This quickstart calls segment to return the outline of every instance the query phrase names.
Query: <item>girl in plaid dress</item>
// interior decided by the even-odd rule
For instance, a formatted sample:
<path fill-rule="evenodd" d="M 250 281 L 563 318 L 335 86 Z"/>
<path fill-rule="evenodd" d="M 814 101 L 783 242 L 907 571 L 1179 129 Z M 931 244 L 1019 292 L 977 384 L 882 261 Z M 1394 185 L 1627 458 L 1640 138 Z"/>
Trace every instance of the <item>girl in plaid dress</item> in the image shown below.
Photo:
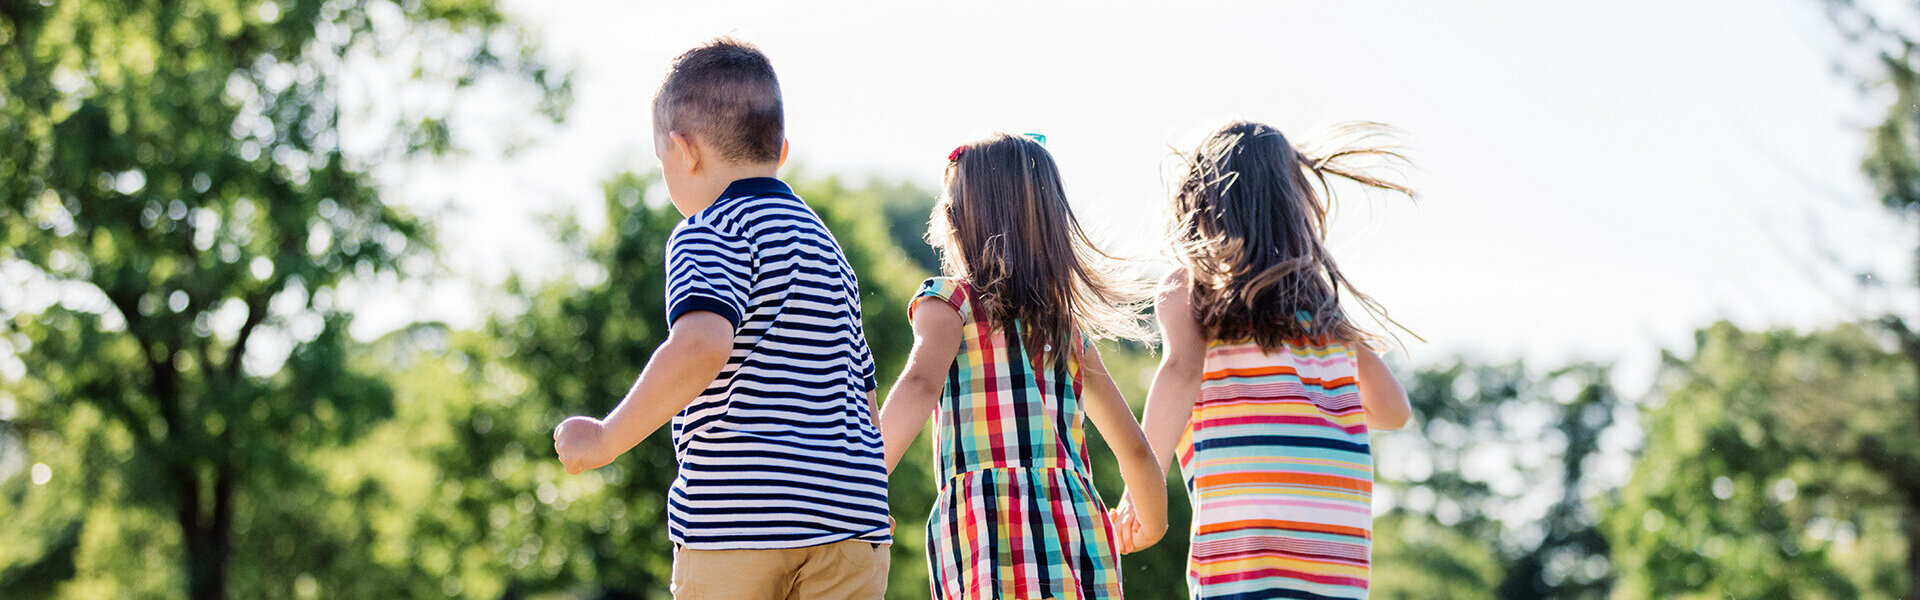
<path fill-rule="evenodd" d="M 881 413 L 888 470 L 892 470 L 933 413 L 939 494 L 927 525 L 928 562 L 934 599 L 1120 599 L 1117 542 L 1110 516 L 1093 487 L 1082 422 L 1090 416 L 1115 452 L 1142 528 L 1133 535 L 1157 537 L 1165 528 L 1165 484 L 1153 454 L 1135 418 L 1104 367 L 1089 338 L 1148 338 L 1138 314 L 1145 296 L 1112 274 L 1110 257 L 1095 249 L 1077 224 L 1067 204 L 1055 164 L 1041 143 L 1027 137 L 998 134 L 955 150 L 946 171 L 946 190 L 934 211 L 929 238 L 941 252 L 945 276 L 927 280 L 910 304 L 910 317 L 916 340 L 907 366 Z"/>

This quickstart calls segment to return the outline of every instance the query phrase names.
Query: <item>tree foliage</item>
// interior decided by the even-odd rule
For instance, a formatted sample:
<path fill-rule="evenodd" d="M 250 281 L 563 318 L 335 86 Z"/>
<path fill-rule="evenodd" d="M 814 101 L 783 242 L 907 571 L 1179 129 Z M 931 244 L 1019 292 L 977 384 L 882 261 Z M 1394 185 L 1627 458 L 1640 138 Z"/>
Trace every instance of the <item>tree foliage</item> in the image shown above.
<path fill-rule="evenodd" d="M 1901 551 L 1905 548 L 1903 481 L 1880 470 L 1862 453 L 1913 452 L 1913 430 L 1904 420 L 1913 389 L 1912 368 L 1869 329 L 1853 325 L 1807 334 L 1781 331 L 1747 332 L 1725 323 L 1700 331 L 1696 355 L 1686 360 L 1670 357 L 1658 394 L 1646 411 L 1647 445 L 1617 506 L 1610 510 L 1606 526 L 1622 576 L 1619 597 L 1727 598 L 1907 598 Z"/>
<path fill-rule="evenodd" d="M 5 391 L 18 409 L 4 424 L 12 442 L 61 467 L 59 486 L 10 481 L 6 503 L 50 527 L 22 568 L 52 576 L 85 570 L 81 585 L 36 590 L 84 596 L 289 596 L 302 574 L 359 572 L 359 528 L 339 517 L 313 457 L 358 437 L 394 410 L 385 381 L 350 364 L 347 309 L 334 292 L 343 279 L 391 277 L 432 241 L 426 225 L 383 200 L 369 174 L 369 163 L 453 148 L 446 109 L 400 105 L 390 144 L 349 151 L 342 123 L 354 117 L 340 81 L 359 58 L 431 65 L 400 89 L 430 93 L 459 88 L 496 73 L 539 89 L 541 110 L 556 118 L 565 105 L 566 81 L 537 62 L 505 16 L 485 0 L 273 0 L 261 2 L 0 2 L 0 259 L 11 293 L 0 294 L 0 330 L 25 373 Z M 338 500 L 378 503 L 380 490 L 368 488 Z M 0 586 L 37 585 L 38 577 L 0 580 Z M 159 556 L 180 568 L 155 572 Z"/>
<path fill-rule="evenodd" d="M 1541 373 L 1518 362 L 1494 365 L 1461 362 L 1414 371 L 1406 382 L 1415 417 L 1407 430 L 1375 434 L 1377 494 L 1387 497 L 1391 506 L 1376 532 L 1374 582 L 1386 597 L 1604 598 L 1614 575 L 1608 560 L 1608 542 L 1597 528 L 1605 484 L 1591 474 L 1598 462 L 1607 459 L 1601 439 L 1613 429 L 1621 403 L 1605 366 L 1581 363 Z M 1440 574 L 1450 574 L 1447 585 L 1437 585 Z"/>
<path fill-rule="evenodd" d="M 1822 0 L 1839 35 L 1848 42 L 1843 48 L 1848 55 L 1838 58 L 1839 71 L 1851 77 L 1874 105 L 1880 107 L 1878 122 L 1867 133 L 1867 150 L 1860 165 L 1883 207 L 1904 226 L 1920 225 L 1920 125 L 1920 31 L 1915 24 L 1916 11 L 1908 5 L 1857 2 L 1853 0 Z M 1890 481 L 1901 483 L 1895 487 L 1897 513 L 1904 530 L 1905 577 L 1909 590 L 1920 586 L 1920 446 L 1908 438 L 1879 436 L 1872 425 L 1862 423 L 1857 427 L 1838 428 L 1846 439 L 1835 459 L 1861 466 Z M 1913 324 L 1920 312 L 1896 305 L 1885 314 L 1873 316 L 1895 339 L 1906 373 L 1920 372 L 1920 327 Z M 1878 415 L 1909 431 L 1920 426 L 1920 385 L 1911 385 L 1898 410 Z M 1915 243 L 1907 277 L 1891 277 L 1907 290 L 1900 296 L 1908 299 L 1913 288 L 1920 285 L 1920 241 Z M 1871 286 L 1888 279 L 1865 272 L 1859 279 Z"/>

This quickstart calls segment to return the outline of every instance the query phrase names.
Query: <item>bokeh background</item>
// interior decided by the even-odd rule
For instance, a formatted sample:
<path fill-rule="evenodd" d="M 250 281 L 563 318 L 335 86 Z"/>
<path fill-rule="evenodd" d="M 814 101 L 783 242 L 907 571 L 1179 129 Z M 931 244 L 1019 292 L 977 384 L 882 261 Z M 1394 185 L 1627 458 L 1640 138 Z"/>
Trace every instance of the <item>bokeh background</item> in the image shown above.
<path fill-rule="evenodd" d="M 1379 434 L 1373 594 L 1380 598 L 1905 598 L 1920 575 L 1920 206 L 1920 11 L 1905 3 L 1853 0 L 1631 1 L 1585 6 L 1522 2 L 1074 2 L 1038 7 L 1007 1 L 960 7 L 849 3 L 452 0 L 0 0 L 0 598 L 664 598 L 670 560 L 661 497 L 675 467 L 663 433 L 604 470 L 567 477 L 551 454 L 550 428 L 564 416 L 608 411 L 663 337 L 662 242 L 678 218 L 655 174 L 647 102 L 669 58 L 714 35 L 735 34 L 766 49 L 783 79 L 795 159 L 783 173 L 831 225 L 862 278 L 865 315 L 884 381 L 899 369 L 909 343 L 903 301 L 938 264 L 921 237 L 947 150 L 991 129 L 1046 133 L 1081 219 L 1149 276 L 1164 268 L 1162 221 L 1171 155 L 1232 117 L 1269 121 L 1304 143 L 1323 125 L 1362 118 L 1398 125 L 1415 164 L 1401 174 L 1424 194 L 1418 201 L 1344 192 L 1331 235 L 1345 271 L 1413 331 L 1391 358 L 1417 409 L 1409 429 Z M 935 487 L 925 440 L 892 479 L 898 530 L 890 598 L 927 596 L 920 525 Z M 1174 534 L 1123 562 L 1129 598 L 1184 598 L 1185 504 L 1173 479 Z M 1137 406 L 1156 362 L 1153 347 L 1116 345 L 1103 350 Z M 1118 494 L 1117 472 L 1108 458 L 1095 464 L 1101 490 Z"/>

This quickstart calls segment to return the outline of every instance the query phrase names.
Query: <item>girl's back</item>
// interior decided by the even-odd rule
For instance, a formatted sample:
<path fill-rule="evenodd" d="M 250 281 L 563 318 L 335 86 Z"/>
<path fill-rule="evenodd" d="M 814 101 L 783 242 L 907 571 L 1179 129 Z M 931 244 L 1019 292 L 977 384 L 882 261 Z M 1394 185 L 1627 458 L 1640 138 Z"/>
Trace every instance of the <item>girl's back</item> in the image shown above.
<path fill-rule="evenodd" d="M 942 300 L 961 315 L 962 337 L 935 410 L 933 443 L 940 463 L 938 496 L 927 526 L 929 564 L 936 598 L 1118 598 L 1120 581 L 1105 507 L 1091 486 L 1091 468 L 1086 459 L 1079 359 L 1070 353 L 1061 361 L 1040 362 L 1028 356 L 1016 331 L 1012 335 L 977 317 L 979 306 L 970 288 L 954 278 L 927 279 L 914 301 Z"/>
<path fill-rule="evenodd" d="M 1084 450 L 1083 412 L 1080 406 L 1080 360 L 1071 354 L 1050 365 L 1028 357 L 1017 334 L 996 329 L 991 322 L 977 318 L 976 300 L 968 286 L 954 278 L 938 277 L 926 280 L 913 302 L 939 299 L 955 309 L 962 318 L 962 344 L 952 365 L 934 421 L 934 442 L 939 458 L 942 479 L 988 469 L 1028 468 L 1073 470 L 1088 478 L 1092 474 Z"/>
<path fill-rule="evenodd" d="M 1367 158 L 1398 160 L 1391 148 L 1346 146 L 1313 155 L 1296 150 L 1276 129 L 1259 123 L 1233 122 L 1210 135 L 1193 154 L 1174 200 L 1175 250 L 1182 268 L 1169 275 L 1155 310 L 1167 344 L 1147 405 L 1146 430 L 1160 460 L 1178 455 L 1194 509 L 1188 587 L 1193 598 L 1366 598 L 1370 571 L 1372 463 L 1369 432 L 1402 426 L 1409 412 L 1405 396 L 1377 354 L 1365 345 L 1372 336 L 1352 323 L 1340 300 L 1345 294 L 1385 321 L 1384 310 L 1350 286 L 1325 244 L 1327 208 L 1319 192 L 1331 175 L 1373 187 L 1411 193 L 1408 188 L 1365 174 L 1347 160 Z M 1375 134 L 1372 125 L 1338 130 L 1363 140 Z"/>
<path fill-rule="evenodd" d="M 880 417 L 890 471 L 932 415 L 939 491 L 925 530 L 933 599 L 1000 599 L 1117 600 L 1122 594 L 1112 521 L 1091 482 L 1082 423 L 1090 419 L 1109 443 L 1129 490 L 1130 506 L 1142 506 L 1149 536 L 1165 529 L 1165 483 L 1150 447 L 1089 337 L 1147 338 L 1136 308 L 1145 297 L 1117 278 L 1073 218 L 1053 159 L 1034 138 L 997 134 L 955 150 L 948 158 L 945 190 L 931 215 L 928 239 L 940 251 L 945 275 L 926 281 L 908 309 L 916 343 Z"/>
<path fill-rule="evenodd" d="M 1355 355 L 1346 346 L 1297 340 L 1269 353 L 1254 343 L 1212 342 L 1206 350 L 1199 397 L 1194 405 L 1190 425 L 1179 444 L 1179 457 L 1194 507 L 1188 584 L 1197 597 L 1224 597 L 1275 589 L 1299 590 L 1330 598 L 1363 598 L 1366 594 L 1370 552 L 1372 467 L 1367 428 L 1358 390 Z"/>

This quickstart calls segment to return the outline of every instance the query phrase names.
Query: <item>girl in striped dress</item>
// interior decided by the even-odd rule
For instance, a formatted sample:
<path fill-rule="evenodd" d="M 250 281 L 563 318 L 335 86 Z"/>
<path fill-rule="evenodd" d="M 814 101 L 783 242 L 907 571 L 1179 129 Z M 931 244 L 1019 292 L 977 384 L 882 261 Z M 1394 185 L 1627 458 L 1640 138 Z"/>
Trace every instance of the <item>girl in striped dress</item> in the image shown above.
<path fill-rule="evenodd" d="M 946 190 L 934 211 L 928 238 L 940 251 L 946 276 L 926 280 L 908 309 L 916 339 L 906 367 L 881 412 L 887 467 L 891 471 L 933 414 L 939 492 L 925 531 L 933 599 L 1117 599 L 1122 596 L 1111 516 L 1093 488 L 1082 423 L 1089 416 L 1115 452 L 1143 537 L 1157 537 L 1165 528 L 1165 478 L 1141 430 L 1089 339 L 1103 337 L 1148 338 L 1138 313 L 1148 295 L 1112 275 L 1110 257 L 1095 249 L 1077 224 L 1066 202 L 1055 163 L 1041 144 L 1027 137 L 999 134 L 954 150 L 946 171 Z"/>
<path fill-rule="evenodd" d="M 1401 185 L 1365 174 L 1354 161 L 1403 159 L 1390 148 L 1345 147 L 1314 155 L 1298 151 L 1277 130 L 1262 124 L 1235 121 L 1210 135 L 1192 156 L 1174 202 L 1176 254 L 1183 267 L 1167 278 L 1155 308 L 1166 346 L 1145 410 L 1145 429 L 1163 470 L 1177 453 L 1193 507 L 1188 579 L 1193 599 L 1358 599 L 1367 597 L 1370 565 L 1372 465 L 1369 431 L 1403 427 L 1411 412 L 1403 391 L 1369 344 L 1375 339 L 1352 323 L 1339 302 L 1341 289 L 1386 323 L 1385 310 L 1349 285 L 1324 245 L 1325 209 L 1321 196 L 1330 175 L 1378 188 L 1412 194 Z M 1337 130 L 1346 139 L 1365 143 L 1380 134 L 1377 124 L 1358 124 Z M 1124 551 L 1146 545 L 1131 538 L 1130 506 L 1118 510 Z"/>

